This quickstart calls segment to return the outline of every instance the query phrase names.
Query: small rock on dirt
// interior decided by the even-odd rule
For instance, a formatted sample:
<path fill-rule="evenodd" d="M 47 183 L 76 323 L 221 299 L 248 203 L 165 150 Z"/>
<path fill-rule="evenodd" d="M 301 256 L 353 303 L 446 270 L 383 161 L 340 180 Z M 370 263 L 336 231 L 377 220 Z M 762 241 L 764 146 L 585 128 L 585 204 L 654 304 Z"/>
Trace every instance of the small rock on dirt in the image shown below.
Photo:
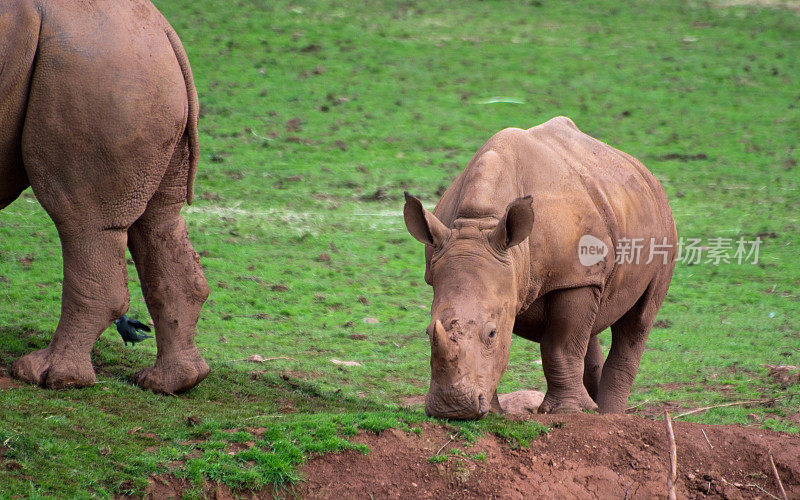
<path fill-rule="evenodd" d="M 500 405 L 506 414 L 515 415 L 522 415 L 536 413 L 544 398 L 544 393 L 533 390 L 525 390 L 523 391 L 518 391 L 507 394 L 502 394 L 498 395 Z"/>

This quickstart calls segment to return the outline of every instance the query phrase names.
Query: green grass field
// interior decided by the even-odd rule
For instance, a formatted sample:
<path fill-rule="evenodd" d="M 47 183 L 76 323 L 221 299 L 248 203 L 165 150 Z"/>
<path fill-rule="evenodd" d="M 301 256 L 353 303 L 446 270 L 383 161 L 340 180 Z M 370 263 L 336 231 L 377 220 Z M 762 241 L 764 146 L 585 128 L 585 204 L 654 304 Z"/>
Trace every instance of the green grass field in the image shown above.
<path fill-rule="evenodd" d="M 193 68 L 201 103 L 201 159 L 194 204 L 183 212 L 212 290 L 200 319 L 197 344 L 213 371 L 197 389 L 178 397 L 157 396 L 130 385 L 129 376 L 155 361 L 153 340 L 126 349 L 113 327 L 97 342 L 93 356 L 99 383 L 83 390 L 50 391 L 28 386 L 0 389 L 0 495 L 100 496 L 143 491 L 151 474 L 170 472 L 199 486 L 209 479 L 245 489 L 299 480 L 296 468 L 309 454 L 358 447 L 346 439 L 358 431 L 400 427 L 412 432 L 426 419 L 420 408 L 402 409 L 403 398 L 425 393 L 430 372 L 426 329 L 431 292 L 423 280 L 423 247 L 406 232 L 402 218 L 402 190 L 420 195 L 428 209 L 482 144 L 502 127 L 530 127 L 558 115 L 570 116 L 583 131 L 641 159 L 664 184 L 682 238 L 762 238 L 758 264 L 679 265 L 645 353 L 629 403 L 647 416 L 661 411 L 667 402 L 686 409 L 739 400 L 773 398 L 800 393 L 800 384 L 780 387 L 763 366 L 800 363 L 800 149 L 800 16 L 796 11 L 748 6 L 723 7 L 724 2 L 476 2 L 274 2 L 156 1 L 181 36 Z M 24 353 L 46 346 L 60 313 L 61 250 L 54 227 L 29 190 L 0 214 L 0 365 L 6 367 Z M 767 405 L 721 407 L 686 419 L 708 423 L 747 424 L 800 433 L 799 397 Z M 538 344 L 515 338 L 509 368 L 498 390 L 545 389 Z M 534 424 L 510 424 L 495 416 L 481 423 L 454 423 L 465 440 L 480 432 L 494 432 L 521 445 L 542 430 Z M 130 264 L 131 316 L 148 319 L 135 271 Z M 258 365 L 244 360 L 253 353 L 271 359 Z M 355 368 L 334 364 L 332 359 L 360 362 Z M 604 333 L 600 341 L 607 350 L 611 335 Z M 251 443 L 238 454 L 236 443 Z"/>

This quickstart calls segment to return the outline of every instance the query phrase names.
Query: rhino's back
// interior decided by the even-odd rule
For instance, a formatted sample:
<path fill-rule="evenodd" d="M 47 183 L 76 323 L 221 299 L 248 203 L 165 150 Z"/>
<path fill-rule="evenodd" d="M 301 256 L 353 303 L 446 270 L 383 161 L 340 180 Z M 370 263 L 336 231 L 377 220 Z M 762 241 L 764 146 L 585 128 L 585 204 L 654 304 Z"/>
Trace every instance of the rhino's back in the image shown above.
<path fill-rule="evenodd" d="M 579 178 L 587 194 L 599 209 L 609 226 L 616 226 L 617 237 L 635 237 L 637 232 L 643 232 L 642 236 L 668 236 L 674 229 L 671 211 L 662 185 L 644 165 L 632 156 L 580 131 L 568 117 L 557 117 L 527 131 L 535 142 L 550 149 L 549 162 L 550 168 L 540 169 L 536 165 L 526 164 L 523 169 L 532 174 L 529 180 L 534 183 L 528 187 L 535 190 L 541 189 L 542 183 L 541 175 L 554 176 L 562 175 L 571 182 Z"/>
<path fill-rule="evenodd" d="M 462 218 L 500 218 L 511 201 L 520 196 L 532 195 L 535 217 L 534 227 L 529 241 L 531 260 L 531 299 L 555 289 L 587 285 L 605 286 L 614 269 L 614 250 L 621 238 L 666 238 L 673 244 L 675 235 L 671 213 L 662 186 L 643 165 L 632 157 L 583 133 L 568 118 L 558 117 L 528 130 L 511 128 L 498 132 L 475 154 L 463 171 L 444 194 L 434 212 L 447 226 Z M 578 258 L 578 245 L 583 235 L 591 235 L 603 242 L 609 250 L 605 260 L 591 266 L 583 266 Z"/>

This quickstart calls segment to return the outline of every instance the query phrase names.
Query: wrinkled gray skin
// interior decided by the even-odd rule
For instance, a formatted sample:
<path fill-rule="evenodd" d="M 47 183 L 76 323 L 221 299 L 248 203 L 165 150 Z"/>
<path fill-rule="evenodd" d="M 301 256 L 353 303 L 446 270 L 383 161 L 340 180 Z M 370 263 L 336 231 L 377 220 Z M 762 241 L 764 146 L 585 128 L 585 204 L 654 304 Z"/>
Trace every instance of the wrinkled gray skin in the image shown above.
<path fill-rule="evenodd" d="M 404 216 L 409 233 L 426 245 L 426 282 L 432 286 L 434 294 L 428 331 L 431 344 L 431 381 L 425 408 L 430 416 L 464 419 L 481 418 L 492 410 L 501 411 L 495 390 L 508 363 L 512 333 L 541 344 L 542 365 L 548 388 L 539 410 L 542 414 L 598 410 L 608 413 L 624 412 L 650 328 L 667 291 L 674 267 L 676 244 L 675 224 L 663 188 L 648 170 L 634 158 L 582 133 L 569 118 L 559 117 L 528 130 L 506 129 L 491 137 L 442 196 L 433 213 L 426 211 L 419 200 L 407 194 Z M 579 262 L 579 240 L 590 234 L 610 250 L 588 266 Z M 641 259 L 616 264 L 613 250 L 626 239 L 642 238 Z M 610 326 L 613 335 L 610 351 L 605 361 L 596 335 Z"/>

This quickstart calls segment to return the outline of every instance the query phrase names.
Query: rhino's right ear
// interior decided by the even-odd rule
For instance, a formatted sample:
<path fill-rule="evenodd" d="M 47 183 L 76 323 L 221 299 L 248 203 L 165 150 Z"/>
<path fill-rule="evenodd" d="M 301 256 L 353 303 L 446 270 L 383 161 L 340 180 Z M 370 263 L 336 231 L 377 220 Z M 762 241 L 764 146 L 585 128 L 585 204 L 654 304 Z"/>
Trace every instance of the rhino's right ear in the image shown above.
<path fill-rule="evenodd" d="M 404 220 L 409 233 L 416 239 L 424 244 L 439 247 L 450 237 L 451 230 L 444 225 L 437 217 L 425 209 L 419 199 L 405 192 Z"/>
<path fill-rule="evenodd" d="M 505 214 L 499 222 L 497 226 L 489 236 L 489 241 L 496 249 L 505 250 L 521 243 L 526 238 L 530 236 L 532 230 L 534 219 L 534 212 L 532 206 L 532 197 L 529 195 L 518 198 L 509 204 Z"/>

